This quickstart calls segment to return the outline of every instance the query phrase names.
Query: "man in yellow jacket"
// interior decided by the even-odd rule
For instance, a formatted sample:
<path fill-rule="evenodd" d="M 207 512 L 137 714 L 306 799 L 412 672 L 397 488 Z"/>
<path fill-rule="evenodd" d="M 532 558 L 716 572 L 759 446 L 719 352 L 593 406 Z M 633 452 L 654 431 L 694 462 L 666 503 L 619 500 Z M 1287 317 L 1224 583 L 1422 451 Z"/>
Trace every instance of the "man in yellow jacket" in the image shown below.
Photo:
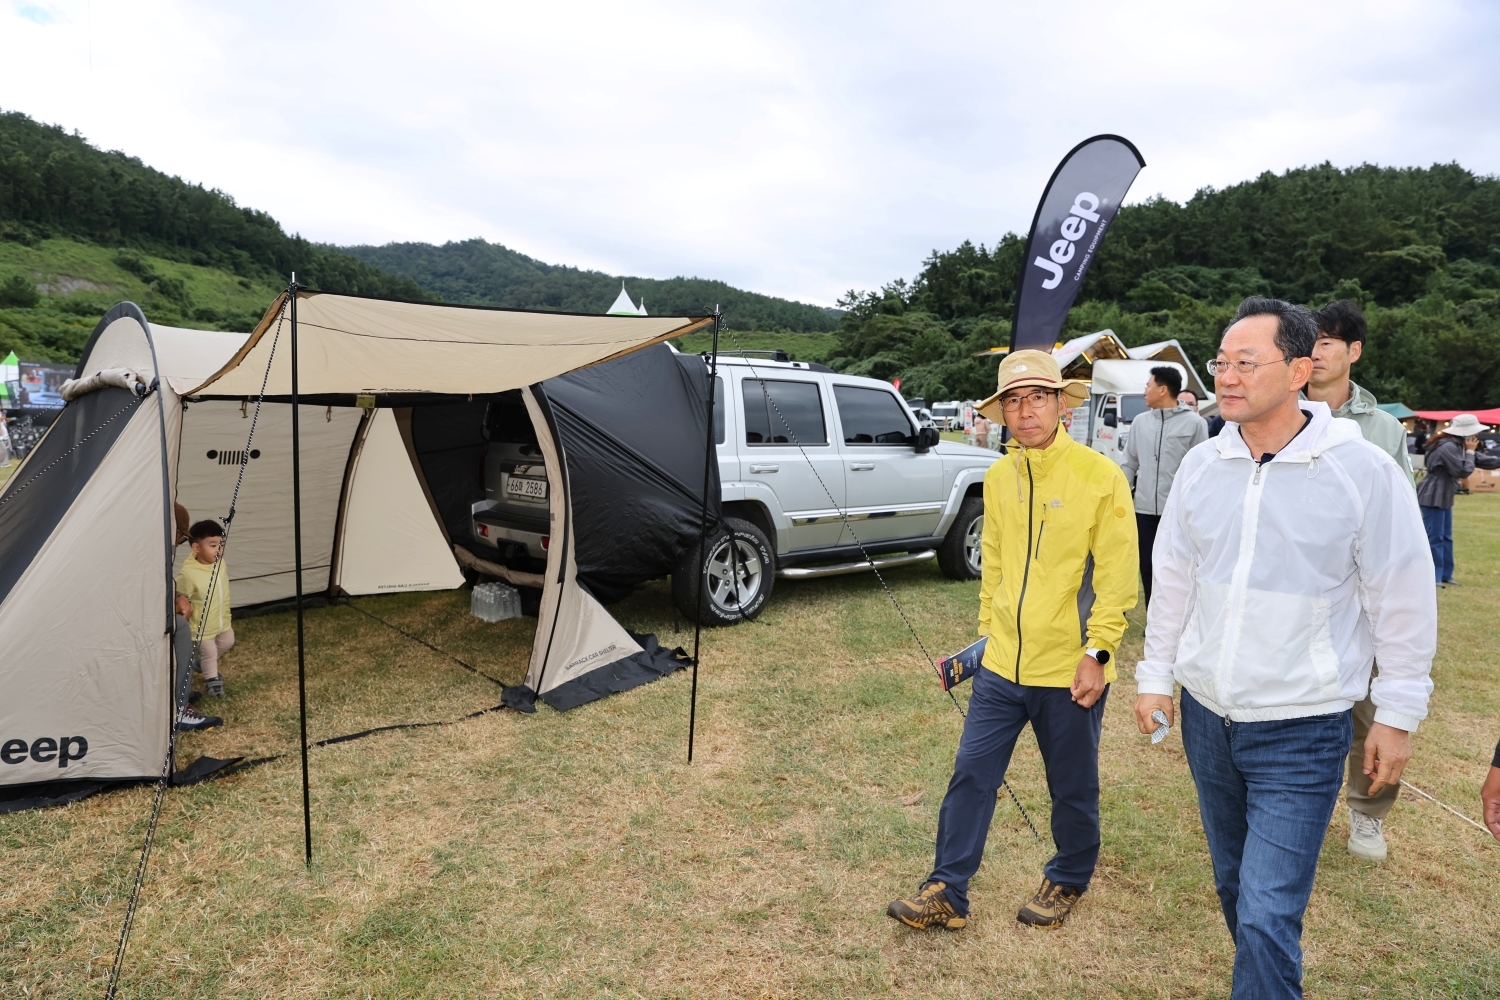
<path fill-rule="evenodd" d="M 1137 600 L 1138 551 L 1133 499 L 1123 471 L 1107 457 L 1073 441 L 1061 428 L 1061 409 L 1088 398 L 1082 383 L 1063 380 L 1055 359 L 1040 351 L 1010 353 L 999 368 L 999 391 L 978 408 L 1003 419 L 1013 438 L 1008 453 L 989 469 L 985 479 L 979 633 L 987 638 L 981 670 L 977 671 L 952 778 L 940 811 L 934 869 L 915 896 L 891 902 L 887 914 L 913 927 L 957 929 L 967 924 L 969 881 L 979 867 L 998 792 L 1018 736 L 1030 721 L 1043 755 L 1052 802 L 1051 830 L 1057 851 L 1045 867 L 1040 888 L 1018 913 L 1018 921 L 1038 927 L 1060 927 L 1090 882 L 1100 848 L 1098 750 L 1106 695 L 1115 675 L 1114 656 L 1126 627 L 1125 613 Z"/>

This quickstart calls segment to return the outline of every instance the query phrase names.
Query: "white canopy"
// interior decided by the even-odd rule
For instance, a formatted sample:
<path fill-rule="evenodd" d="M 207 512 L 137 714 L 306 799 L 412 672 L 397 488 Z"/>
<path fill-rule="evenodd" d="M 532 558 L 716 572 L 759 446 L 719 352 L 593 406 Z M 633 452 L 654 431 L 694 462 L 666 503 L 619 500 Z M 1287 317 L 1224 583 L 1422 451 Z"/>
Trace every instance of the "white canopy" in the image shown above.
<path fill-rule="evenodd" d="M 543 313 L 381 300 L 302 290 L 297 293 L 299 352 L 299 390 L 301 394 L 490 393 L 520 388 L 710 325 L 712 317 L 646 317 Z M 290 325 L 284 292 L 273 304 L 246 342 L 225 367 L 186 393 L 236 397 L 258 396 L 269 365 L 265 394 L 282 398 L 291 394 Z"/>

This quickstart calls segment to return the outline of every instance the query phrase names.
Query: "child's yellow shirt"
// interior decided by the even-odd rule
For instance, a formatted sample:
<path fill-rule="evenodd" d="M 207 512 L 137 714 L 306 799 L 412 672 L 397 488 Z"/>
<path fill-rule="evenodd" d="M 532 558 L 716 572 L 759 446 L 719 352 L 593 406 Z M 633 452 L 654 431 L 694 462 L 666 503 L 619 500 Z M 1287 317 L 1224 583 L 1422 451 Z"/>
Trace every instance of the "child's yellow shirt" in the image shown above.
<path fill-rule="evenodd" d="M 229 573 L 226 562 L 221 558 L 218 562 L 217 578 L 213 582 L 213 591 L 205 618 L 204 605 L 215 569 L 215 564 L 205 564 L 190 554 L 176 579 L 175 588 L 177 594 L 188 597 L 192 606 L 191 622 L 195 641 L 210 639 L 231 628 Z"/>

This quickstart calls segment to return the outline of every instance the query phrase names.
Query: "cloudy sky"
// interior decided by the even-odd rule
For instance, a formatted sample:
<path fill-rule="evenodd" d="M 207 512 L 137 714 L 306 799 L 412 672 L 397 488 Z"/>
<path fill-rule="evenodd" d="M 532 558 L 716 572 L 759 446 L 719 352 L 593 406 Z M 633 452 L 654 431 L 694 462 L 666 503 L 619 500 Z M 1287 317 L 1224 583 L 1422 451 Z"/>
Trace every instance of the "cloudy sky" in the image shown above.
<path fill-rule="evenodd" d="M 1028 3 L 999 2 L 843 3 L 388 3 L 232 3 L 119 0 L 0 1 L 0 108 L 22 111 L 272 213 L 287 229 L 324 242 L 446 241 L 480 236 L 548 261 L 656 277 L 697 275 L 820 304 L 916 271 L 929 251 L 1025 229 L 1057 159 L 1085 136 L 1114 131 L 1136 142 L 1147 162 L 1131 196 L 1185 199 L 1197 190 L 1309 163 L 1419 165 L 1455 160 L 1480 173 L 1500 173 L 1500 5 L 1488 2 Z"/>

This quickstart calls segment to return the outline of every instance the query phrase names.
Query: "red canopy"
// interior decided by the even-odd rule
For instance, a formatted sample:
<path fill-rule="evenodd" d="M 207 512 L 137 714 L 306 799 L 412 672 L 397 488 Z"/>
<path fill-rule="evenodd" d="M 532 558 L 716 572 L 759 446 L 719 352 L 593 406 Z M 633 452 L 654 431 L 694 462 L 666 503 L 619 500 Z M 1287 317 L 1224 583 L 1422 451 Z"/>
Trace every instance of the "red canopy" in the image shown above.
<path fill-rule="evenodd" d="M 1428 420 L 1440 422 L 1450 421 L 1461 413 L 1472 413 L 1481 423 L 1493 426 L 1500 425 L 1500 408 L 1493 408 L 1484 410 L 1421 410 L 1415 411 L 1418 417 Z"/>

